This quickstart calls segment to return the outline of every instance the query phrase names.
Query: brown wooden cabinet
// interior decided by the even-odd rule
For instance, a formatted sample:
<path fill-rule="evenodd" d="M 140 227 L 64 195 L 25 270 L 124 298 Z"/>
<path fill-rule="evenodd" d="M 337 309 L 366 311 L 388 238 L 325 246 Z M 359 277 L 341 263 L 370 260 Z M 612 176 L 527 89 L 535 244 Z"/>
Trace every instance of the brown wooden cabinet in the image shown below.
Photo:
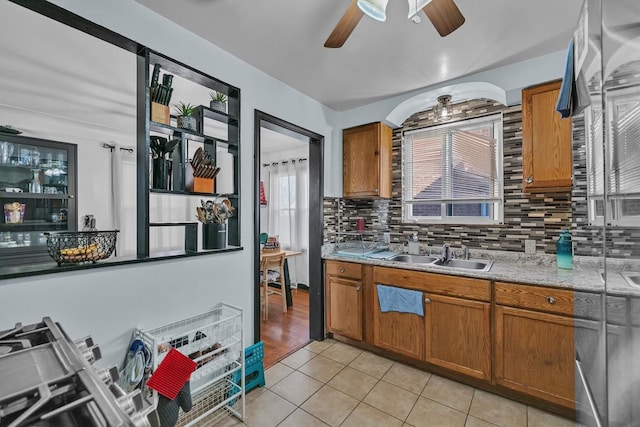
<path fill-rule="evenodd" d="M 327 330 L 340 335 L 357 340 L 363 340 L 363 315 L 362 306 L 363 302 L 362 293 L 362 265 L 358 264 L 335 261 L 325 261 L 325 279 Z"/>
<path fill-rule="evenodd" d="M 343 130 L 343 196 L 349 198 L 391 198 L 392 171 L 391 167 L 392 149 L 392 130 L 387 126 L 378 122 Z"/>
<path fill-rule="evenodd" d="M 378 347 L 397 353 L 417 359 L 424 360 L 424 353 L 425 325 L 423 317 L 413 313 L 389 312 L 381 312 L 379 304 L 378 295 L 375 285 L 372 292 L 373 302 L 373 344 Z"/>
<path fill-rule="evenodd" d="M 486 302 L 475 301 L 432 294 L 425 294 L 425 303 L 426 361 L 473 377 L 487 380 L 491 380 L 491 345 L 490 322 L 490 304 Z"/>
<path fill-rule="evenodd" d="M 563 119 L 555 109 L 561 84 L 559 80 L 527 88 L 522 91 L 523 149 L 523 188 L 525 192 L 557 190 L 569 190 L 572 186 L 572 157 L 571 118 Z"/>
<path fill-rule="evenodd" d="M 489 280 L 391 267 L 327 260 L 325 264 L 325 278 L 327 301 L 327 327 L 330 332 L 359 341 L 368 348 L 373 346 L 383 351 L 439 368 L 457 378 L 463 377 L 483 382 L 488 387 L 503 393 L 517 392 L 551 404 L 560 413 L 566 415 L 576 409 L 574 336 L 581 333 L 591 340 L 597 339 L 601 310 L 599 295 L 565 289 L 542 286 L 495 282 Z M 403 312 L 381 312 L 376 284 L 381 284 L 420 292 L 424 316 Z M 591 362 L 592 345 L 579 349 L 585 366 Z"/>
<path fill-rule="evenodd" d="M 573 302 L 570 291 L 515 284 L 495 283 L 495 308 L 494 361 L 495 383 L 569 408 L 575 408 L 575 381 L 574 320 L 568 311 Z"/>
<path fill-rule="evenodd" d="M 490 291 L 490 281 L 392 268 L 375 267 L 373 274 L 374 282 L 423 292 L 424 317 L 412 313 L 380 312 L 375 286 L 372 292 L 373 308 L 373 344 L 383 349 L 432 363 L 476 378 L 491 380 Z"/>

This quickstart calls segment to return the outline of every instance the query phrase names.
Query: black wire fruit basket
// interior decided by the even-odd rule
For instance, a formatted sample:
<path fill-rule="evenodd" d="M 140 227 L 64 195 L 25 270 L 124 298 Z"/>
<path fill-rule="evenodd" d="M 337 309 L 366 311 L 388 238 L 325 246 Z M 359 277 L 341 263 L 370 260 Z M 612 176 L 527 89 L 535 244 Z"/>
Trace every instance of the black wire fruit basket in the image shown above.
<path fill-rule="evenodd" d="M 59 265 L 71 263 L 95 262 L 110 257 L 115 249 L 118 230 L 111 230 L 107 231 L 90 231 L 68 232 L 58 232 L 44 233 L 47 238 L 47 245 L 49 254 Z"/>

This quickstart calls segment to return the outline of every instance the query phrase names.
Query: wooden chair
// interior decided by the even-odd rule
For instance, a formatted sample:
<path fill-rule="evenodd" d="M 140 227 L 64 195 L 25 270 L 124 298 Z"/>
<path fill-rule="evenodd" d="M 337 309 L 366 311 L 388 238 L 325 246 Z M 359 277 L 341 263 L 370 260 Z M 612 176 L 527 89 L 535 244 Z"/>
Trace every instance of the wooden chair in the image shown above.
<path fill-rule="evenodd" d="M 273 294 L 277 294 L 281 296 L 282 302 L 283 313 L 287 313 L 287 308 L 285 284 L 285 272 L 284 270 L 285 252 L 280 252 L 272 254 L 261 254 L 261 303 L 263 307 L 263 319 L 268 321 L 268 295 Z M 269 284 L 278 284 L 281 290 L 277 291 L 269 288 Z M 274 277 L 277 269 L 278 277 Z"/>

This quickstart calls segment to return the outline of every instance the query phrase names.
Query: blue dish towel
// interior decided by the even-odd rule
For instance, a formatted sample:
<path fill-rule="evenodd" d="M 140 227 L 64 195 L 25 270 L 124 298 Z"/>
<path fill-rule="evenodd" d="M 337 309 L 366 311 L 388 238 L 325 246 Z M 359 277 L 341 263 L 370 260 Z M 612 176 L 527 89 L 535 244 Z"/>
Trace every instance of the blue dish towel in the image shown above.
<path fill-rule="evenodd" d="M 405 313 L 412 313 L 420 316 L 424 316 L 422 300 L 422 292 L 418 291 L 404 289 L 385 285 L 377 284 L 377 290 L 380 309 L 383 312 L 395 311 Z"/>
<path fill-rule="evenodd" d="M 562 82 L 556 107 L 556 111 L 560 113 L 562 118 L 566 118 L 572 116 L 572 94 L 574 83 L 574 43 L 572 38 L 569 44 L 567 51 L 565 65 L 565 70 Z"/>

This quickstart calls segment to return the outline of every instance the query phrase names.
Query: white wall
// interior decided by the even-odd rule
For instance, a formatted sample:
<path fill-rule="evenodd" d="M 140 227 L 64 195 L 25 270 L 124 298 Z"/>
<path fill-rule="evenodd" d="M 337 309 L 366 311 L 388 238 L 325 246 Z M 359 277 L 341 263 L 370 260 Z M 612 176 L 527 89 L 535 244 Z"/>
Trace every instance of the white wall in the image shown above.
<path fill-rule="evenodd" d="M 254 109 L 258 109 L 325 136 L 325 152 L 331 153 L 334 137 L 339 134 L 337 113 L 150 11 L 131 0 L 116 0 L 108 2 L 97 0 L 57 0 L 52 2 L 204 72 L 241 88 L 241 163 L 242 215 L 241 222 L 243 251 L 214 255 L 68 273 L 59 273 L 20 279 L 8 279 L 0 282 L 0 329 L 6 329 L 18 322 L 27 323 L 36 322 L 46 315 L 61 323 L 72 337 L 93 336 L 103 349 L 104 357 L 99 366 L 122 363 L 133 326 L 153 327 L 206 311 L 221 300 L 240 306 L 245 312 L 244 320 L 246 344 L 252 343 L 253 321 L 253 202 L 253 125 Z M 335 184 L 327 172 L 328 188 Z M 32 29 L 22 28 L 15 34 L 24 34 Z M 83 51 L 75 53 L 82 57 L 92 53 Z"/>

